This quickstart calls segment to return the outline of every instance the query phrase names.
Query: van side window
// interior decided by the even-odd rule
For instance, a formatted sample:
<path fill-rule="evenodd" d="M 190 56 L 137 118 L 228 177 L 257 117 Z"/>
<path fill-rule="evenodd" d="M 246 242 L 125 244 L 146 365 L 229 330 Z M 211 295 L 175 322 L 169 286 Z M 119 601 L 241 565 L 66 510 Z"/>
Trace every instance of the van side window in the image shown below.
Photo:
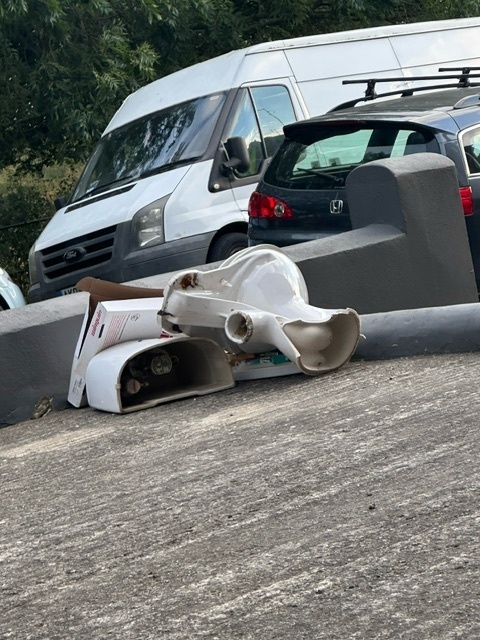
<path fill-rule="evenodd" d="M 462 138 L 462 144 L 464 149 L 468 167 L 470 174 L 480 174 L 480 128 L 477 127 L 466 132 L 465 133 Z"/>
<path fill-rule="evenodd" d="M 231 125 L 224 138 L 225 140 L 231 137 L 240 136 L 245 139 L 250 157 L 250 167 L 246 172 L 241 174 L 242 178 L 258 173 L 260 165 L 264 159 L 262 140 L 258 123 L 249 92 L 244 91 L 241 101 L 234 115 Z"/>
<path fill-rule="evenodd" d="M 243 95 L 224 136 L 224 140 L 238 135 L 245 139 L 250 157 L 250 166 L 248 171 L 239 175 L 239 177 L 247 177 L 258 174 L 265 159 L 272 156 L 283 140 L 283 126 L 296 120 L 292 103 L 286 87 L 277 85 L 260 86 L 242 90 Z"/>
<path fill-rule="evenodd" d="M 278 85 L 277 86 L 253 87 L 251 90 L 254 102 L 259 119 L 262 133 L 266 147 L 267 156 L 272 157 L 284 139 L 283 126 L 296 120 L 294 111 L 290 96 L 286 87 Z"/>

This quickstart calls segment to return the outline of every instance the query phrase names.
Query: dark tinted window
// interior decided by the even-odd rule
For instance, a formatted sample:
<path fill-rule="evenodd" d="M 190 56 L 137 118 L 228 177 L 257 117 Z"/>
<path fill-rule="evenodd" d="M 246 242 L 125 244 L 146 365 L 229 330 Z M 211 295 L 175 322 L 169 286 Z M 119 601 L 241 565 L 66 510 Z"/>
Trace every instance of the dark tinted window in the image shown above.
<path fill-rule="evenodd" d="M 297 133 L 296 139 L 286 140 L 268 168 L 264 178 L 267 183 L 289 188 L 304 189 L 318 189 L 331 188 L 335 185 L 344 184 L 347 175 L 356 167 L 371 161 L 422 152 L 441 152 L 431 131 L 388 125 L 361 127 L 351 125 L 341 126 L 334 126 L 305 128 Z"/>

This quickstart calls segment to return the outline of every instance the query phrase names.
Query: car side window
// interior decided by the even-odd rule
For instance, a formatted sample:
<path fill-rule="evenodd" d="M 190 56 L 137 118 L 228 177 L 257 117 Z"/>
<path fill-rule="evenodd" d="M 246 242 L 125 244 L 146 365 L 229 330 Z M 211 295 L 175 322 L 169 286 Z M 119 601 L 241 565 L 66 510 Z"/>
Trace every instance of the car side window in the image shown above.
<path fill-rule="evenodd" d="M 480 127 L 467 131 L 463 134 L 462 143 L 466 158 L 469 171 L 470 174 L 480 174 Z"/>
<path fill-rule="evenodd" d="M 271 157 L 284 139 L 283 126 L 295 120 L 295 115 L 290 96 L 286 87 L 278 85 L 270 85 L 243 89 L 243 94 L 224 135 L 225 140 L 231 137 L 240 136 L 245 139 L 250 158 L 250 168 L 238 176 L 246 177 L 258 174 L 263 162 L 267 157 Z"/>
<path fill-rule="evenodd" d="M 391 157 L 400 157 L 405 155 L 405 150 L 407 145 L 407 141 L 411 131 L 407 130 L 399 130 L 399 131 L 392 149 Z"/>

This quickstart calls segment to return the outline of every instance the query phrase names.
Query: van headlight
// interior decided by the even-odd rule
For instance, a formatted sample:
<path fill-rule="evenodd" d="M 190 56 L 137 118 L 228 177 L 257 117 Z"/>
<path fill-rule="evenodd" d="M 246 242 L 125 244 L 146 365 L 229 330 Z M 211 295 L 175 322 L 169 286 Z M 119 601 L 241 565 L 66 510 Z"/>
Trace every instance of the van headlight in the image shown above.
<path fill-rule="evenodd" d="M 37 273 L 37 268 L 35 256 L 36 248 L 35 243 L 30 249 L 28 257 L 28 261 L 29 275 L 30 285 L 34 285 L 38 282 Z"/>
<path fill-rule="evenodd" d="M 159 244 L 164 243 L 164 212 L 165 206 L 170 195 L 168 195 L 142 208 L 133 216 L 133 241 L 134 249 L 143 248 Z"/>

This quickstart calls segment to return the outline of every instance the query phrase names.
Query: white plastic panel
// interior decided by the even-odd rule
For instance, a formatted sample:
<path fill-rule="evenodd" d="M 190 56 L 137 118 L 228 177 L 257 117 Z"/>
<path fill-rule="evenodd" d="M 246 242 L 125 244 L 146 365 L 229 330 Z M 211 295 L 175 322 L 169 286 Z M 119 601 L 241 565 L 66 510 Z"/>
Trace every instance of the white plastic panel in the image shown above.
<path fill-rule="evenodd" d="M 369 40 L 357 41 L 287 50 L 286 55 L 299 82 L 303 82 L 317 78 L 347 77 L 354 73 L 360 74 L 365 73 L 371 74 L 378 71 L 398 69 L 398 63 L 388 38 L 381 38 L 377 40 Z"/>
<path fill-rule="evenodd" d="M 480 39 L 480 26 L 475 26 L 441 32 L 423 33 L 391 38 L 392 46 L 402 67 L 420 66 L 428 64 L 451 66 L 458 66 L 459 62 L 478 59 Z"/>

